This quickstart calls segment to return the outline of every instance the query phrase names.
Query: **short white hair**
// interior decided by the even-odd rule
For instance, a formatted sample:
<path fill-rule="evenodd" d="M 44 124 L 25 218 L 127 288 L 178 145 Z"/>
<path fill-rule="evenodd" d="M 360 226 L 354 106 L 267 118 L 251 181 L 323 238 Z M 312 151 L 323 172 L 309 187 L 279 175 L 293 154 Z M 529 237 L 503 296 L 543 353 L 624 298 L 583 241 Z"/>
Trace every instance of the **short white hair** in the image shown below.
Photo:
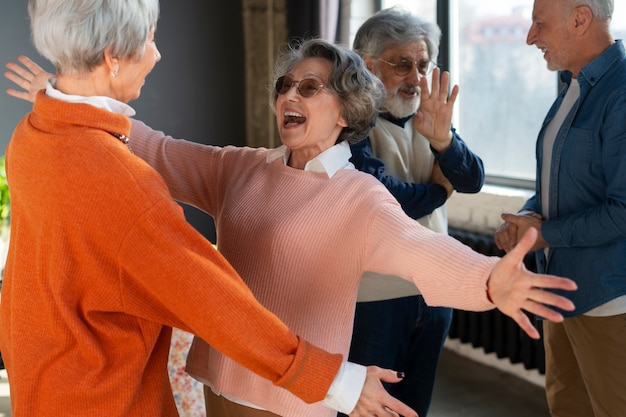
<path fill-rule="evenodd" d="M 32 40 L 39 53 L 50 61 L 60 74 L 90 72 L 103 62 L 104 51 L 109 50 L 114 57 L 122 58 L 141 57 L 145 49 L 145 43 L 152 27 L 156 28 L 159 12 L 159 0 L 29 0 L 28 9 L 31 21 Z"/>
<path fill-rule="evenodd" d="M 611 20 L 614 10 L 614 0 L 568 0 L 577 6 L 582 6 L 580 5 L 588 6 L 591 10 L 594 17 L 600 20 Z"/>

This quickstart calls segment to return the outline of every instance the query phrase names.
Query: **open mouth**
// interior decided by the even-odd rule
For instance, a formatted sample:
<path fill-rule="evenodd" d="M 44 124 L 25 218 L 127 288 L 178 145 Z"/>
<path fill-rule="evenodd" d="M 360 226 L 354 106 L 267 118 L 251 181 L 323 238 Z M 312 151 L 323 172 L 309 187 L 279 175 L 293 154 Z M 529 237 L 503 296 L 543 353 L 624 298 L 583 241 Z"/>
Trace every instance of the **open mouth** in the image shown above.
<path fill-rule="evenodd" d="M 302 124 L 306 121 L 306 117 L 296 112 L 290 111 L 284 113 L 284 126 L 293 126 Z"/>
<path fill-rule="evenodd" d="M 417 97 L 420 93 L 420 89 L 417 87 L 407 86 L 405 86 L 398 89 L 398 93 L 404 97 L 412 98 L 413 97 Z"/>

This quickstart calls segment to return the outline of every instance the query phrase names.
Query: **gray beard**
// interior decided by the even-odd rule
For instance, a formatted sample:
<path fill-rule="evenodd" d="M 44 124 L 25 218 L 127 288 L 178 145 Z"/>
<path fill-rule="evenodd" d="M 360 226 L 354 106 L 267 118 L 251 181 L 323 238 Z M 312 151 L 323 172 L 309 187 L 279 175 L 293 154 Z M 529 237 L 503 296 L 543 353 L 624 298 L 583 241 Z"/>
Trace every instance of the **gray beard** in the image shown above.
<path fill-rule="evenodd" d="M 419 95 L 412 99 L 408 100 L 400 98 L 398 95 L 393 95 L 392 97 L 388 97 L 385 101 L 384 108 L 385 111 L 390 114 L 394 117 L 400 119 L 411 115 L 417 112 L 419 108 L 420 102 L 420 97 Z"/>

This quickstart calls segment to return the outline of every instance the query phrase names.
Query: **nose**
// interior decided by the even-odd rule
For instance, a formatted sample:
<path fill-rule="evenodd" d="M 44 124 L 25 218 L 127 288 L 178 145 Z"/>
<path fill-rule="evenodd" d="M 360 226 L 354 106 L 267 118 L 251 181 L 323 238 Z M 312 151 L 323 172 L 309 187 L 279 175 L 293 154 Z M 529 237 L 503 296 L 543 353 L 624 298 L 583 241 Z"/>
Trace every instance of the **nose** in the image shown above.
<path fill-rule="evenodd" d="M 412 85 L 419 85 L 420 82 L 424 75 L 420 73 L 418 68 L 416 64 L 411 72 L 409 72 L 406 76 L 407 83 L 408 83 Z"/>
<path fill-rule="evenodd" d="M 299 81 L 294 81 L 292 85 L 289 87 L 288 91 L 283 94 L 284 95 L 290 100 L 293 100 L 294 98 L 299 97 L 299 93 L 298 89 Z"/>
<path fill-rule="evenodd" d="M 154 51 L 156 62 L 158 62 L 160 61 L 162 56 L 161 56 L 160 52 L 156 46 L 155 44 L 155 49 Z"/>
<path fill-rule="evenodd" d="M 530 28 L 528 32 L 526 41 L 527 45 L 531 45 L 535 44 L 536 40 L 536 28 L 535 23 L 532 23 Z"/>

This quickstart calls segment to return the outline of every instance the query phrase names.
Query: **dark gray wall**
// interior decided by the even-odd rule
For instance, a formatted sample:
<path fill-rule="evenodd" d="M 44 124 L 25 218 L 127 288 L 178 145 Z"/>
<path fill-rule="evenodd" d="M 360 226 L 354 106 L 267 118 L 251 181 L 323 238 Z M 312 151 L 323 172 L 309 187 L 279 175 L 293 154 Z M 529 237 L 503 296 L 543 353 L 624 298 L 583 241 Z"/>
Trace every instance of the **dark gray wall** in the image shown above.
<path fill-rule="evenodd" d="M 230 144 L 243 145 L 245 141 L 244 63 L 243 31 L 241 2 L 232 1 L 162 0 L 161 5 L 161 16 L 157 28 L 156 39 L 162 58 L 148 78 L 139 99 L 130 103 L 137 111 L 137 118 L 157 129 L 162 130 L 173 136 L 210 144 L 223 145 Z M 6 61 L 15 61 L 19 54 L 24 54 L 32 58 L 52 72 L 53 68 L 37 54 L 30 40 L 27 0 L 0 0 L 0 60 L 3 69 Z M 16 124 L 30 110 L 31 105 L 8 96 L 5 91 L 12 84 L 2 76 L 0 82 L 0 154 L 4 154 L 4 149 Z M 185 210 L 188 220 L 209 239 L 215 241 L 214 227 L 211 218 L 196 210 L 186 206 Z"/>

